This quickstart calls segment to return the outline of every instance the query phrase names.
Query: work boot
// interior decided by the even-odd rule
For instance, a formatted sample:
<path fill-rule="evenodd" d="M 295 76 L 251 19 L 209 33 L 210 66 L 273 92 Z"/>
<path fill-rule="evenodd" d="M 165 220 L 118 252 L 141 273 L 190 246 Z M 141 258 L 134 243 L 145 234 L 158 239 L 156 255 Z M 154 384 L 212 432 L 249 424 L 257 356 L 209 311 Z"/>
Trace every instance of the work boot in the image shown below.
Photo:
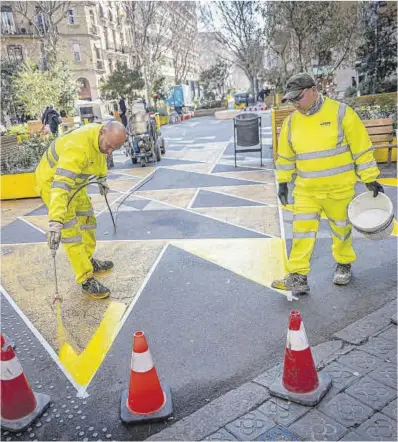
<path fill-rule="evenodd" d="M 310 292 L 310 288 L 308 284 L 307 277 L 306 275 L 302 275 L 295 273 L 289 273 L 284 279 L 280 280 L 276 280 L 272 282 L 271 287 L 281 290 L 290 291 L 298 293 Z"/>
<path fill-rule="evenodd" d="M 103 261 L 95 259 L 91 259 L 91 262 L 93 266 L 93 269 L 94 273 L 97 273 L 109 271 L 112 269 L 113 269 L 114 265 L 112 261 Z"/>
<path fill-rule="evenodd" d="M 351 264 L 341 264 L 337 263 L 336 266 L 334 273 L 333 279 L 333 283 L 337 285 L 345 285 L 349 284 L 350 281 L 352 276 L 351 268 Z"/>
<path fill-rule="evenodd" d="M 110 293 L 110 290 L 104 286 L 97 280 L 92 277 L 82 284 L 82 291 L 90 296 L 95 299 L 103 299 L 108 297 Z"/>

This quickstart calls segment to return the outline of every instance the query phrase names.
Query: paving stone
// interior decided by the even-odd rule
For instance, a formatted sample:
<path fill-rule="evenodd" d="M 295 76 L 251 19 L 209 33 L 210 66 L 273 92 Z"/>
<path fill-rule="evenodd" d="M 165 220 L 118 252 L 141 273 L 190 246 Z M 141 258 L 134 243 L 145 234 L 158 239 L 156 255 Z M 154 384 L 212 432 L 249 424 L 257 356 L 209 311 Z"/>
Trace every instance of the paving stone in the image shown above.
<path fill-rule="evenodd" d="M 283 364 L 278 364 L 265 372 L 253 380 L 253 381 L 262 385 L 266 387 L 268 387 L 272 384 L 279 378 L 282 376 L 283 368 Z"/>
<path fill-rule="evenodd" d="M 397 441 L 397 422 L 386 416 L 380 413 L 376 413 L 375 415 L 356 429 L 357 433 L 365 438 L 367 438 L 364 440 L 390 441 Z"/>
<path fill-rule="evenodd" d="M 357 399 L 376 410 L 380 410 L 382 408 L 392 400 L 396 397 L 396 391 L 389 387 L 380 383 L 373 379 L 368 376 L 365 376 L 356 383 L 347 389 L 346 392 L 351 396 Z"/>
<path fill-rule="evenodd" d="M 327 373 L 331 376 L 332 380 L 332 389 L 336 389 L 338 393 L 339 392 L 357 380 L 359 375 L 355 375 L 354 373 L 359 373 L 354 370 L 350 368 L 340 364 L 337 362 L 333 362 L 324 368 L 322 371 Z"/>
<path fill-rule="evenodd" d="M 202 440 L 211 441 L 234 441 L 239 440 L 224 428 L 221 428 L 220 430 Z"/>
<path fill-rule="evenodd" d="M 373 409 L 344 393 L 340 393 L 326 403 L 322 403 L 317 409 L 348 428 L 360 424 L 365 421 L 374 413 Z"/>
<path fill-rule="evenodd" d="M 323 367 L 327 364 L 335 359 L 341 354 L 345 353 L 349 351 L 349 349 L 343 349 L 343 342 L 338 340 L 334 340 L 323 343 L 311 348 L 311 351 L 317 368 Z"/>
<path fill-rule="evenodd" d="M 380 331 L 391 323 L 391 315 L 396 312 L 396 302 L 392 301 L 380 309 L 364 317 L 335 334 L 334 337 L 344 340 L 350 343 L 358 345 L 366 341 L 368 337 L 375 335 L 379 331 Z"/>
<path fill-rule="evenodd" d="M 280 425 L 274 427 L 267 431 L 259 437 L 258 436 L 257 440 L 262 441 L 300 441 L 302 440 L 299 436 L 288 429 Z"/>
<path fill-rule="evenodd" d="M 397 420 L 397 399 L 395 399 L 395 400 L 391 402 L 385 407 L 381 410 L 381 412 L 396 420 Z"/>
<path fill-rule="evenodd" d="M 390 360 L 395 361 L 397 356 L 397 342 L 392 340 L 385 339 L 381 335 L 374 337 L 370 338 L 368 342 L 360 346 L 361 350 L 379 357 L 385 360 L 386 358 Z"/>
<path fill-rule="evenodd" d="M 368 374 L 372 378 L 392 388 L 397 389 L 397 367 L 394 363 L 390 362 L 385 362 Z"/>
<path fill-rule="evenodd" d="M 269 419 L 273 421 L 278 424 L 282 424 L 286 426 L 292 423 L 304 414 L 309 411 L 308 407 L 298 404 L 283 399 L 277 398 L 272 398 L 264 404 L 257 409 L 262 413 Z"/>
<path fill-rule="evenodd" d="M 275 422 L 271 419 L 267 417 L 263 414 L 257 409 L 242 416 L 237 419 L 226 426 L 226 429 L 233 434 L 240 440 L 253 440 L 271 428 L 275 426 Z"/>
<path fill-rule="evenodd" d="M 151 436 L 148 440 L 158 440 L 162 441 L 181 440 L 201 440 L 217 431 L 228 423 L 247 413 L 250 410 L 261 404 L 270 398 L 270 394 L 264 387 L 252 382 L 248 382 L 218 398 L 175 424 Z"/>
<path fill-rule="evenodd" d="M 391 326 L 376 336 L 385 339 L 394 341 L 396 344 L 398 336 L 397 335 L 397 327 L 393 325 Z"/>
<path fill-rule="evenodd" d="M 327 440 L 334 441 L 338 440 L 346 433 L 347 429 L 339 423 L 318 411 L 319 410 L 314 409 L 296 422 L 289 426 L 289 429 L 297 434 L 304 439 L 314 441 Z"/>
<path fill-rule="evenodd" d="M 356 431 L 351 431 L 343 437 L 340 441 L 368 441 L 372 439 L 367 438 L 367 439 L 363 436 L 358 434 Z"/>
<path fill-rule="evenodd" d="M 352 369 L 354 373 L 357 372 L 361 375 L 364 375 L 383 363 L 383 361 L 377 357 L 361 351 L 357 350 L 353 350 L 353 351 L 337 359 L 337 362 Z"/>

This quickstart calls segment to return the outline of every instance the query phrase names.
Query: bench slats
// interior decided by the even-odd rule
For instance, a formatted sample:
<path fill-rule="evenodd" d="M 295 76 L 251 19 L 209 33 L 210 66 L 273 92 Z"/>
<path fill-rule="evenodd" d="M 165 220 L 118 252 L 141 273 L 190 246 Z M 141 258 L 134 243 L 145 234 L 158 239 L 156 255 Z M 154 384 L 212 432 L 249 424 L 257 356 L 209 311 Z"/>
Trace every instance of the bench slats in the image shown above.
<path fill-rule="evenodd" d="M 393 131 L 393 126 L 391 125 L 387 126 L 381 126 L 371 127 L 367 127 L 367 131 L 369 135 L 384 134 L 391 134 Z"/>
<path fill-rule="evenodd" d="M 391 133 L 387 134 L 379 135 L 370 135 L 370 140 L 371 138 L 372 143 L 387 142 L 392 142 L 393 138 L 393 134 Z"/>
<path fill-rule="evenodd" d="M 384 126 L 392 126 L 393 122 L 393 120 L 391 119 L 375 119 L 371 120 L 362 120 L 363 124 L 364 122 L 365 127 Z"/>

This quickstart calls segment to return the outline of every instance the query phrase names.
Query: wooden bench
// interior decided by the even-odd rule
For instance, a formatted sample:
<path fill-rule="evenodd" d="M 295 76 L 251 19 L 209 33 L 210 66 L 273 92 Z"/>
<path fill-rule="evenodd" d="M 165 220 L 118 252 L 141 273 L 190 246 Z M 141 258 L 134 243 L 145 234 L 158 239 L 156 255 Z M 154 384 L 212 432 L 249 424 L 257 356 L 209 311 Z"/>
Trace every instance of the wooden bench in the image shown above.
<path fill-rule="evenodd" d="M 397 141 L 394 134 L 392 119 L 373 119 L 369 120 L 362 120 L 367 130 L 375 150 L 375 158 L 378 163 L 385 162 L 390 166 L 393 161 L 397 162 L 397 151 L 392 149 L 397 149 Z M 283 119 L 279 118 L 280 123 L 276 128 L 276 134 L 274 138 L 274 131 L 273 129 L 274 144 L 273 142 L 274 162 L 276 158 L 277 144 L 281 129 L 284 119 L 290 114 L 291 110 L 290 110 Z"/>
<path fill-rule="evenodd" d="M 375 150 L 375 158 L 377 162 L 387 162 L 388 166 L 390 166 L 393 160 L 393 152 L 395 157 L 394 161 L 397 161 L 397 151 L 392 149 L 397 149 L 397 141 L 394 135 L 393 124 L 393 119 L 372 119 L 370 120 L 362 120 L 367 130 Z"/>
<path fill-rule="evenodd" d="M 282 109 L 273 109 L 272 112 L 272 127 L 273 147 L 273 151 L 274 161 L 276 161 L 276 152 L 278 139 L 281 129 L 283 122 L 288 116 L 291 113 L 296 109 L 293 108 L 286 108 Z"/>

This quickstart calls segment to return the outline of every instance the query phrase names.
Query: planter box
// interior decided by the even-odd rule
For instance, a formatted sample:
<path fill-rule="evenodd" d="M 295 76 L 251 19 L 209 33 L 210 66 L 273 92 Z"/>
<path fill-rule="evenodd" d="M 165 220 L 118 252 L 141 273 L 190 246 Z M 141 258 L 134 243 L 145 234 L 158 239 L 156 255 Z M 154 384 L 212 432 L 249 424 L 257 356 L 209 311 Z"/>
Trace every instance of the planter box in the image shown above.
<path fill-rule="evenodd" d="M 35 175 L 34 171 L 33 172 L 25 173 L 3 175 L 0 176 L 0 199 L 3 200 L 21 199 L 28 198 L 35 198 L 40 197 L 36 190 Z"/>

